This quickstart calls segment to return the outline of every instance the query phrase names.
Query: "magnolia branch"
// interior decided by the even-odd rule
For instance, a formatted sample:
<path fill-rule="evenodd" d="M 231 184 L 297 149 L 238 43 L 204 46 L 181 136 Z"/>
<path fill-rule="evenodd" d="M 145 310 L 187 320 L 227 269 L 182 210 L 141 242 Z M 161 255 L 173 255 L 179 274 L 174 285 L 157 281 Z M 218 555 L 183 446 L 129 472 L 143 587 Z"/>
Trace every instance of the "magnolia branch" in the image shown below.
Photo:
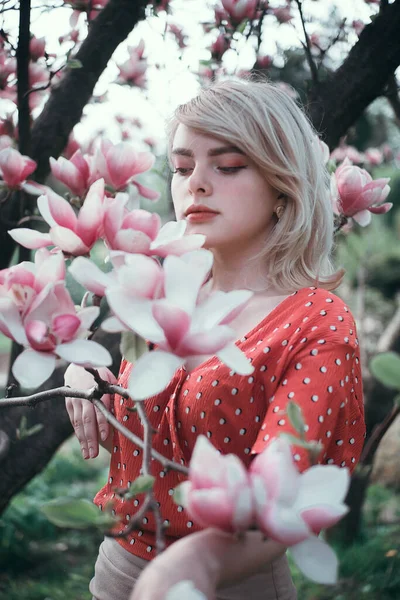
<path fill-rule="evenodd" d="M 131 442 L 144 450 L 145 444 L 143 440 L 134 434 L 118 421 L 110 411 L 105 406 L 99 397 L 105 393 L 117 394 L 126 399 L 130 399 L 129 393 L 123 387 L 105 382 L 102 382 L 102 388 L 100 392 L 97 384 L 88 390 L 84 391 L 66 386 L 40 392 L 24 397 L 6 398 L 0 399 L 0 408 L 5 407 L 28 406 L 33 407 L 42 402 L 57 397 L 72 397 L 86 399 L 92 402 L 96 407 L 105 417 L 109 423 L 113 426 Z M 186 475 L 189 473 L 188 468 L 172 460 L 168 459 L 152 448 L 151 451 L 151 456 L 161 464 L 164 468 L 174 470 Z"/>
<path fill-rule="evenodd" d="M 296 0 L 296 4 L 297 4 L 304 34 L 305 38 L 305 44 L 303 44 L 306 53 L 307 61 L 309 65 L 312 77 L 314 84 L 318 84 L 318 73 L 317 68 L 312 56 L 310 40 L 305 26 L 305 21 L 302 9 L 302 0 Z"/>

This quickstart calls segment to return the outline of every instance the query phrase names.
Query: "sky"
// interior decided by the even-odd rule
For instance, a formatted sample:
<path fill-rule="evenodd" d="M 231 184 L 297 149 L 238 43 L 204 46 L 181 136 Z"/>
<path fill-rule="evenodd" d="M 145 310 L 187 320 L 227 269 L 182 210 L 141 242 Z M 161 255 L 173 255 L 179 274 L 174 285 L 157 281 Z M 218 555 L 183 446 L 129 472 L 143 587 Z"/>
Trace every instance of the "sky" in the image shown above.
<path fill-rule="evenodd" d="M 204 50 L 205 38 L 201 22 L 208 19 L 212 21 L 213 11 L 211 7 L 215 2 L 204 0 L 171 0 L 172 16 L 161 13 L 160 17 L 149 19 L 138 24 L 125 43 L 118 48 L 109 66 L 96 86 L 95 93 L 99 95 L 107 93 L 109 102 L 103 105 L 97 104 L 86 107 L 86 120 L 76 129 L 77 138 L 83 139 L 91 135 L 98 125 L 111 122 L 110 115 L 117 113 L 141 117 L 145 123 L 145 134 L 162 140 L 165 121 L 177 105 L 188 100 L 196 94 L 199 84 L 191 72 L 197 70 L 200 60 L 209 59 L 208 52 Z M 148 89 L 145 95 L 139 90 L 112 84 L 118 73 L 115 62 L 123 62 L 127 57 L 127 44 L 135 46 L 142 37 L 145 41 L 145 53 L 151 62 L 157 64 L 159 68 L 148 70 Z M 308 0 L 303 4 L 316 18 L 308 25 L 309 33 L 318 33 L 318 20 L 328 18 L 333 4 L 341 15 L 350 21 L 360 18 L 368 23 L 368 16 L 376 10 L 361 0 Z M 34 10 L 31 29 L 37 37 L 45 36 L 48 42 L 48 52 L 59 52 L 58 38 L 67 32 L 70 9 L 64 7 L 45 13 Z M 278 43 L 281 47 L 298 46 L 301 27 L 297 11 L 293 5 L 293 12 L 296 16 L 293 23 L 269 28 L 262 49 L 267 54 L 275 55 Z M 186 51 L 183 61 L 173 41 L 163 38 L 162 34 L 165 28 L 166 20 L 181 25 L 190 38 L 190 51 Z M 254 61 L 254 51 L 242 47 L 237 55 L 233 50 L 226 55 L 226 65 L 230 71 L 250 68 Z M 6 31 L 17 27 L 17 14 L 5 13 L 3 25 Z M 271 6 L 283 6 L 283 0 L 270 1 Z M 109 127 L 110 138 L 118 134 Z M 341 61 L 339 47 L 336 60 Z M 357 40 L 354 34 L 353 43 Z"/>

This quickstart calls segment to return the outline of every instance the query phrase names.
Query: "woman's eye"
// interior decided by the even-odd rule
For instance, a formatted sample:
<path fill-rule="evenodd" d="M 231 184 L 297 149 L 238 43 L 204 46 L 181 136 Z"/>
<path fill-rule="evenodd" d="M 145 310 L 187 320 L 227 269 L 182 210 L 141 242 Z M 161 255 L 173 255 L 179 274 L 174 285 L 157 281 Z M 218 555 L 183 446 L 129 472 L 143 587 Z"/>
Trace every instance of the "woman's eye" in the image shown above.
<path fill-rule="evenodd" d="M 191 169 L 189 168 L 177 167 L 171 172 L 174 174 L 179 174 L 184 175 L 188 173 Z"/>
<path fill-rule="evenodd" d="M 234 173 L 240 170 L 240 169 L 244 169 L 247 167 L 244 165 L 240 166 L 224 167 L 218 167 L 218 169 L 224 173 Z"/>

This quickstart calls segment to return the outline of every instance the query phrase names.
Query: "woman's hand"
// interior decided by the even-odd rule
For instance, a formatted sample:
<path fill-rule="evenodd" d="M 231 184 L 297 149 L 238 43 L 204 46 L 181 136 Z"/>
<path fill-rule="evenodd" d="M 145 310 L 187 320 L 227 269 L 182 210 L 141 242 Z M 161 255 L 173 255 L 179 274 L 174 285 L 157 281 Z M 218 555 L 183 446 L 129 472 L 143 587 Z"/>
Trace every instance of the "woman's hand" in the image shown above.
<path fill-rule="evenodd" d="M 183 580 L 191 580 L 195 588 L 202 592 L 208 600 L 215 600 L 215 596 L 219 573 L 219 563 L 207 536 L 203 536 L 201 531 L 184 537 L 174 543 L 160 555 L 149 563 L 139 578 L 130 597 L 130 600 L 165 600 L 167 593 L 174 585 Z"/>
<path fill-rule="evenodd" d="M 102 444 L 106 447 L 109 446 L 106 442 L 112 443 L 111 434 L 112 428 L 104 417 L 94 406 L 89 400 L 77 398 L 72 398 L 68 397 L 66 400 L 66 407 L 70 420 L 81 446 L 81 451 L 84 459 L 97 457 L 99 450 L 99 436 Z M 95 383 L 93 376 L 82 367 L 70 363 L 64 375 L 65 384 L 73 388 L 84 390 L 90 389 Z M 106 367 L 102 367 L 97 369 L 101 378 L 111 383 L 115 384 L 117 381 L 112 372 Z M 107 394 L 102 396 L 102 401 L 108 410 L 110 409 L 112 398 L 111 394 Z"/>

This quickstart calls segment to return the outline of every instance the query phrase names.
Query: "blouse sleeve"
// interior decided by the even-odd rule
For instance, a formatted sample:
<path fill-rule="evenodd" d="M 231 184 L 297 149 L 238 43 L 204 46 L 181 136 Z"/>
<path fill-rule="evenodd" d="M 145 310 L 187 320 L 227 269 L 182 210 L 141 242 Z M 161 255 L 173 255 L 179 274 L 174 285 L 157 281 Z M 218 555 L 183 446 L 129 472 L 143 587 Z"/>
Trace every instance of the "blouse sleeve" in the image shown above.
<path fill-rule="evenodd" d="M 306 427 L 306 441 L 316 440 L 324 446 L 318 457 L 318 463 L 335 464 L 353 470 L 358 462 L 363 445 L 365 433 L 361 371 L 357 345 L 351 345 L 335 339 L 316 339 L 308 343 L 288 361 L 280 376 L 274 395 L 266 399 L 268 405 L 266 415 L 251 451 L 253 455 L 263 451 L 272 439 L 284 432 L 298 436 L 289 421 L 286 411 L 290 401 L 296 403 L 301 409 Z M 311 466 L 307 451 L 299 446 L 292 445 L 293 455 L 300 471 Z"/>

